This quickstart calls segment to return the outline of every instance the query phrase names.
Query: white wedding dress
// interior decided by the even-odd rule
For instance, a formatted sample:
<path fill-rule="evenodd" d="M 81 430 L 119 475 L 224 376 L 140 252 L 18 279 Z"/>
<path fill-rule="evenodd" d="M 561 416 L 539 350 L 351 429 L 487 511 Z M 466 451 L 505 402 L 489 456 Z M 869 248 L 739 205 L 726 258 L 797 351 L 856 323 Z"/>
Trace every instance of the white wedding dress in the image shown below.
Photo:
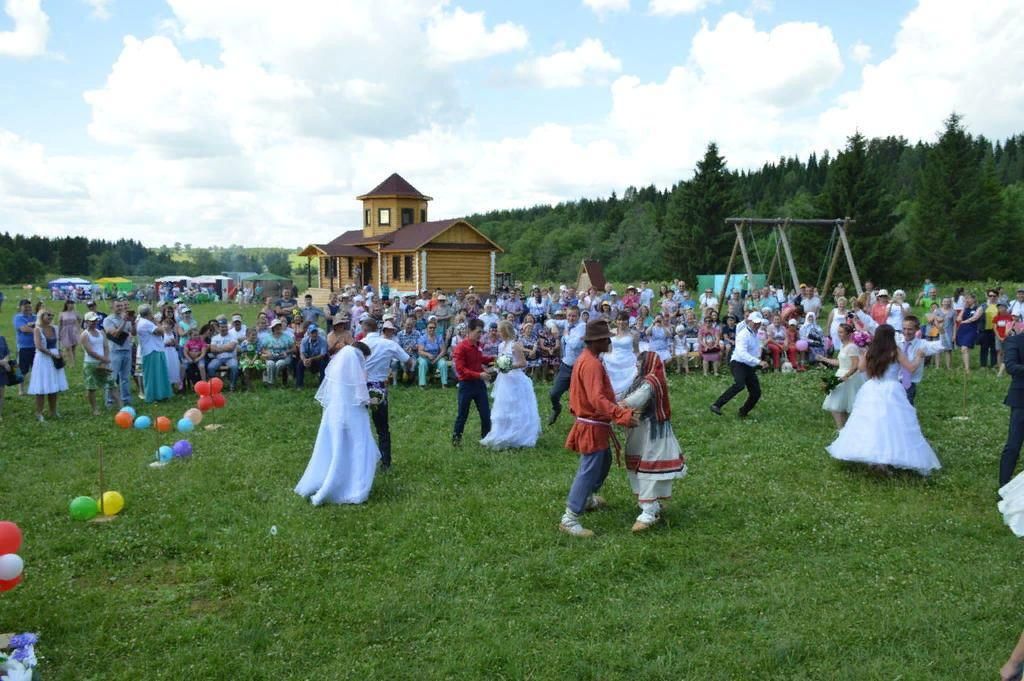
<path fill-rule="evenodd" d="M 835 440 L 827 449 L 832 457 L 840 460 L 878 465 L 884 465 L 913 470 L 925 476 L 942 466 L 922 434 L 915 409 L 908 401 L 905 390 L 899 379 L 900 363 L 894 362 L 887 368 L 882 377 L 868 379 L 858 390 L 848 421 Z"/>
<path fill-rule="evenodd" d="M 633 350 L 633 338 L 631 334 L 624 336 L 614 336 L 611 340 L 611 351 L 601 355 L 601 359 L 610 380 L 617 399 L 623 397 L 632 385 L 638 373 L 637 364 L 637 356 Z"/>
<path fill-rule="evenodd" d="M 488 435 L 480 441 L 481 445 L 497 449 L 522 448 L 531 448 L 535 446 L 541 431 L 540 418 L 532 381 L 521 369 L 513 369 L 504 373 L 499 373 L 494 382 L 493 395 L 493 406 L 491 416 L 492 425 Z M 499 346 L 498 354 L 512 356 L 513 352 L 513 342 L 504 341 Z"/>
<path fill-rule="evenodd" d="M 1024 536 L 1024 473 L 1020 473 L 998 491 L 1001 499 L 998 503 L 998 509 L 1003 515 L 1005 523 L 1018 538 Z"/>
<path fill-rule="evenodd" d="M 322 503 L 353 504 L 363 503 L 369 497 L 380 453 L 370 428 L 370 417 L 366 406 L 369 401 L 364 356 L 355 346 L 345 346 L 329 363 L 316 398 L 324 407 L 322 418 L 312 455 L 305 471 L 294 492 L 309 498 L 315 506 Z"/>

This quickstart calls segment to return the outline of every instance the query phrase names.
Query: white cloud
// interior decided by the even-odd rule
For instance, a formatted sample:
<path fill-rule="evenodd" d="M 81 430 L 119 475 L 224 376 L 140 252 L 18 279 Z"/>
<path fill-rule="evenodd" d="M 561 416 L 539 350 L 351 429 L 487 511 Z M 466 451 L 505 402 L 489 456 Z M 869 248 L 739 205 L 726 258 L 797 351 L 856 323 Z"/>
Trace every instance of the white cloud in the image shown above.
<path fill-rule="evenodd" d="M 648 11 L 651 15 L 672 16 L 683 14 L 690 14 L 698 12 L 716 0 L 649 0 Z"/>
<path fill-rule="evenodd" d="M 509 22 L 498 24 L 491 30 L 487 29 L 484 12 L 467 12 L 458 7 L 452 13 L 438 12 L 431 21 L 427 29 L 427 39 L 435 59 L 441 63 L 454 63 L 480 59 L 523 49 L 528 44 L 528 33 L 522 26 Z"/>
<path fill-rule="evenodd" d="M 113 0 L 84 0 L 88 5 L 92 7 L 92 16 L 101 20 L 107 20 L 111 17 L 109 7 L 113 2 Z"/>
<path fill-rule="evenodd" d="M 990 137 L 1003 136 L 1020 132 L 1020 112 L 1024 110 L 1024 41 L 1024 16 L 1018 0 L 996 0 L 975 4 L 965 4 L 952 0 L 923 0 L 905 18 L 895 39 L 892 55 L 879 63 L 864 65 L 860 88 L 839 95 L 837 103 L 822 115 L 818 138 L 820 142 L 834 143 L 858 128 L 866 136 L 897 134 L 913 139 L 932 139 L 946 116 L 954 110 L 964 115 L 969 127 Z"/>
<path fill-rule="evenodd" d="M 45 54 L 49 31 L 49 18 L 41 7 L 41 0 L 5 0 L 4 11 L 14 23 L 13 30 L 0 32 L 0 55 L 21 58 L 33 57 Z"/>
<path fill-rule="evenodd" d="M 583 0 L 583 3 L 601 18 L 610 13 L 628 11 L 630 7 L 630 0 Z"/>
<path fill-rule="evenodd" d="M 521 64 L 516 67 L 516 76 L 522 81 L 550 89 L 557 88 L 573 88 L 600 81 L 609 75 L 619 73 L 622 68 L 621 61 L 606 50 L 599 39 L 585 39 L 576 49 L 557 52 L 548 56 L 540 57 Z"/>
<path fill-rule="evenodd" d="M 850 49 L 850 56 L 852 60 L 860 64 L 863 64 L 871 60 L 872 54 L 872 50 L 871 46 L 861 41 L 857 41 Z"/>

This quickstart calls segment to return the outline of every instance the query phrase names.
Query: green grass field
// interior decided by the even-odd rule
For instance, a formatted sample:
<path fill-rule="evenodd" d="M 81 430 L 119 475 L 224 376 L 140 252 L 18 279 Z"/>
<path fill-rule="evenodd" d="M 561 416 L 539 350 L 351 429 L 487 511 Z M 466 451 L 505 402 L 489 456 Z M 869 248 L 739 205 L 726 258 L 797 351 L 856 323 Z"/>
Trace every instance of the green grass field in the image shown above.
<path fill-rule="evenodd" d="M 404 388 L 392 392 L 393 471 L 377 478 L 371 499 L 363 506 L 314 508 L 292 492 L 307 460 L 321 418 L 312 387 L 228 395 L 228 407 L 215 415 L 224 428 L 193 434 L 194 458 L 159 470 L 147 467 L 157 446 L 178 438 L 115 428 L 111 417 L 90 418 L 78 368 L 68 370 L 73 389 L 60 398 L 61 420 L 37 424 L 30 399 L 8 388 L 0 428 L 0 518 L 16 521 L 24 531 L 25 582 L 0 598 L 0 631 L 39 631 L 43 679 L 603 679 L 993 679 L 1024 625 L 1017 605 L 1021 548 L 996 511 L 997 462 L 1006 429 L 1005 380 L 977 370 L 969 379 L 969 421 L 951 419 L 961 412 L 962 374 L 930 369 L 918 395 L 922 426 L 944 465 L 929 481 L 905 474 L 886 480 L 832 461 L 823 450 L 835 433 L 813 373 L 764 376 L 764 399 L 749 421 L 736 420 L 734 402 L 719 419 L 706 410 L 728 379 L 671 376 L 674 426 L 690 459 L 690 477 L 677 482 L 665 522 L 644 537 L 629 534 L 636 510 L 622 469 L 614 469 L 604 490 L 611 507 L 584 519 L 598 534 L 593 540 L 575 540 L 555 531 L 577 458 L 561 449 L 570 419 L 546 429 L 535 451 L 494 453 L 471 444 L 479 423 L 471 419 L 463 449 L 448 446 L 455 407 L 454 390 Z M 114 523 L 72 522 L 66 508 L 73 496 L 98 492 L 97 450 L 104 448 L 109 488 L 123 492 L 128 505 Z M 192 401 L 180 398 L 140 413 L 179 417 Z M 13 347 L 11 320 L 18 292 L 8 291 L 0 328 Z M 196 314 L 206 319 L 229 306 L 205 305 Z M 542 417 L 548 416 L 544 384 L 538 385 Z"/>

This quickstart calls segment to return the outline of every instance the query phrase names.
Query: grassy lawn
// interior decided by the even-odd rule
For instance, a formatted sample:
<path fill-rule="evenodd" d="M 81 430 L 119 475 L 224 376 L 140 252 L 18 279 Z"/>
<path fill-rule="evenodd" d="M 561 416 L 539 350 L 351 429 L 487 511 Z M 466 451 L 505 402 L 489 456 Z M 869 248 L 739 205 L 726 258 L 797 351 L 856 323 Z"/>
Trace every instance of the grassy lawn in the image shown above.
<path fill-rule="evenodd" d="M 25 583 L 0 597 L 0 631 L 39 631 L 44 679 L 437 679 L 993 679 L 1024 625 L 1015 606 L 1021 549 L 996 512 L 997 464 L 1008 414 L 1001 403 L 1008 380 L 978 370 L 969 378 L 969 421 L 952 420 L 961 410 L 962 374 L 929 370 L 917 400 L 923 428 L 944 466 L 928 481 L 910 475 L 881 479 L 831 460 L 823 449 L 834 433 L 813 374 L 764 376 L 764 397 L 752 420 L 739 422 L 732 403 L 720 419 L 706 410 L 728 379 L 671 376 L 674 426 L 690 459 L 691 476 L 678 482 L 663 524 L 644 537 L 629 534 L 636 510 L 622 469 L 614 469 L 604 490 L 611 507 L 585 519 L 598 536 L 587 542 L 555 531 L 577 460 L 561 448 L 570 419 L 546 429 L 536 450 L 495 454 L 471 444 L 479 423 L 471 419 L 463 449 L 448 446 L 455 409 L 454 390 L 404 388 L 391 394 L 395 468 L 377 479 L 370 501 L 363 506 L 314 508 L 291 491 L 305 466 L 321 418 L 312 387 L 233 394 L 217 418 L 225 427 L 193 434 L 194 458 L 159 470 L 147 467 L 158 442 L 154 432 L 120 431 L 108 417 L 90 418 L 78 367 L 68 370 L 73 388 L 60 399 L 61 419 L 41 425 L 32 420 L 32 400 L 8 389 L 0 432 L 0 518 L 16 521 L 24 531 Z M 98 492 L 96 448 L 105 449 L 109 487 L 123 492 L 128 504 L 118 520 L 105 524 L 75 523 L 66 508 L 73 496 Z M 11 321 L 18 292 L 10 290 L 0 318 L 0 332 L 14 345 Z M 143 413 L 178 417 L 192 402 L 181 397 Z M 229 306 L 204 305 L 195 312 L 204 320 Z M 546 386 L 539 384 L 542 416 L 547 417 Z"/>

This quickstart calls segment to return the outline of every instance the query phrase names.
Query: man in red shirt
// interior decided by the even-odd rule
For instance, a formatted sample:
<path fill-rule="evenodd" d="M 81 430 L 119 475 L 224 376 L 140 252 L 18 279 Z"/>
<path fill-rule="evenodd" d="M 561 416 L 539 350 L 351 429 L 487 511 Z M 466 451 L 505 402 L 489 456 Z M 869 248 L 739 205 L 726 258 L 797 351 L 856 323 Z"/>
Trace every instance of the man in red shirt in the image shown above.
<path fill-rule="evenodd" d="M 611 334 L 608 324 L 603 320 L 588 322 L 583 340 L 586 346 L 574 364 L 570 384 L 570 409 L 576 420 L 568 435 L 565 446 L 581 455 L 579 466 L 568 496 L 566 509 L 559 526 L 561 531 L 573 536 L 590 537 L 594 533 L 580 525 L 579 517 L 583 512 L 605 506 L 605 500 L 596 495 L 608 475 L 611 464 L 609 441 L 612 436 L 612 423 L 635 427 L 639 422 L 639 415 L 617 404 L 610 380 L 600 359 L 600 354 L 609 350 Z"/>
<path fill-rule="evenodd" d="M 456 347 L 453 352 L 453 362 L 458 383 L 457 390 L 458 412 L 453 431 L 452 445 L 456 447 L 460 446 L 463 432 L 469 413 L 470 404 L 475 403 L 481 419 L 481 439 L 487 435 L 491 426 L 489 405 L 486 385 L 493 375 L 484 369 L 484 365 L 494 362 L 495 358 L 483 354 L 479 347 L 479 341 L 484 324 L 478 319 L 471 319 L 468 323 L 467 335 Z"/>

